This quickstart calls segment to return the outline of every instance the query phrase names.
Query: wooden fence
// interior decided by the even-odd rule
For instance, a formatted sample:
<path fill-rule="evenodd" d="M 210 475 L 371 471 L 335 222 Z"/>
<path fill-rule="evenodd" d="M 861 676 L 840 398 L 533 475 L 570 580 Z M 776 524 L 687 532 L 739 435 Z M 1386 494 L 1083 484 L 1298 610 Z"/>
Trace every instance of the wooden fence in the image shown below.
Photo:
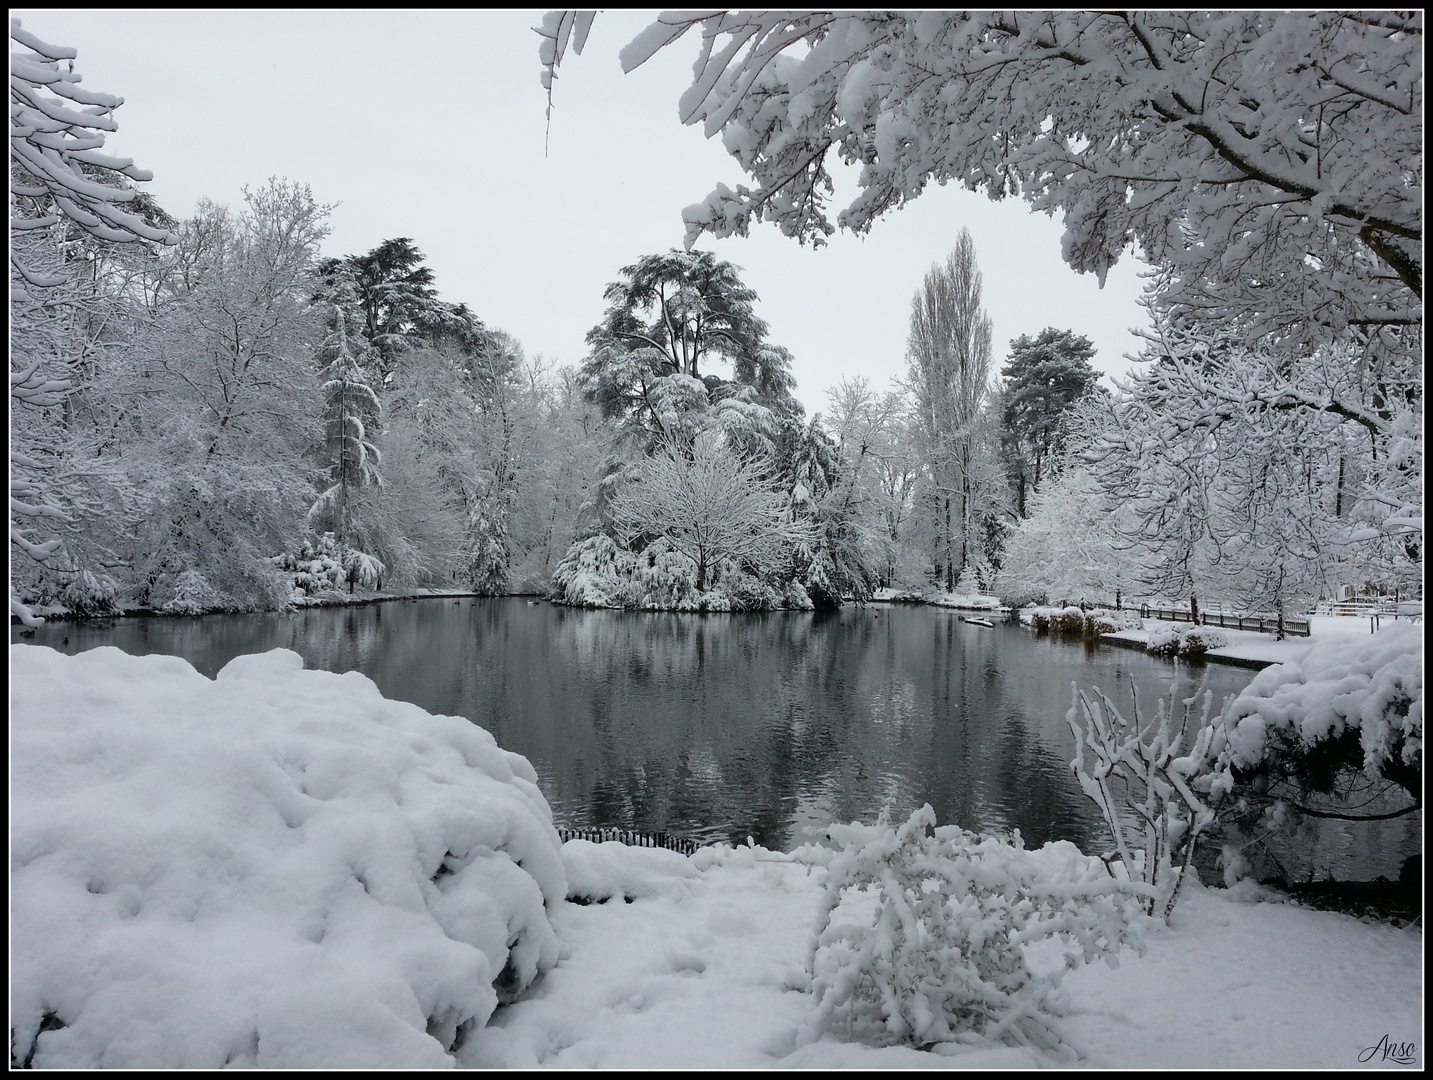
<path fill-rule="evenodd" d="M 614 841 L 633 846 L 664 848 L 686 855 L 692 855 L 701 845 L 693 839 L 676 836 L 663 832 L 648 832 L 616 828 L 572 828 L 558 827 L 559 838 L 564 842 L 574 839 L 580 839 L 598 843 Z"/>
<path fill-rule="evenodd" d="M 1276 633 L 1278 628 L 1278 617 L 1262 616 L 1242 616 L 1200 611 L 1199 624 L 1204 625 L 1266 633 Z M 1191 611 L 1175 609 L 1160 609 L 1143 606 L 1139 607 L 1140 617 L 1181 622 L 1193 622 Z M 1291 636 L 1310 637 L 1310 622 L 1305 619 L 1286 618 L 1284 620 L 1284 634 Z"/>

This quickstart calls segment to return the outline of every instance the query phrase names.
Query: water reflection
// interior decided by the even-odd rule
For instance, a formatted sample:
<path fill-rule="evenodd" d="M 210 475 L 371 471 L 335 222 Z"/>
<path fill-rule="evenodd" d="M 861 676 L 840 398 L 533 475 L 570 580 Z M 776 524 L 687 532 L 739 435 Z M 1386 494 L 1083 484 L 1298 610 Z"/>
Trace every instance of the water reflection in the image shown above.
<path fill-rule="evenodd" d="M 1180 698 L 1210 689 L 1218 702 L 1247 684 L 1252 671 L 1215 665 L 1175 665 L 1137 652 L 1036 638 L 1017 626 L 975 627 L 940 609 L 872 607 L 825 614 L 689 615 L 575 610 L 509 598 L 419 601 L 269 615 L 131 619 L 43 627 L 31 641 L 71 652 L 103 645 L 184 656 L 210 677 L 233 656 L 279 647 L 294 649 L 314 668 L 367 673 L 386 694 L 443 714 L 463 716 L 489 729 L 501 745 L 531 759 L 560 824 L 617 826 L 790 847 L 832 821 L 871 820 L 884 803 L 898 816 L 930 801 L 940 821 L 984 829 L 1019 829 L 1029 845 L 1067 838 L 1089 851 L 1099 847 L 1100 823 L 1069 772 L 1074 743 L 1065 721 L 1073 682 L 1099 688 L 1124 703 L 1136 689 L 1147 709 L 1174 684 Z"/>

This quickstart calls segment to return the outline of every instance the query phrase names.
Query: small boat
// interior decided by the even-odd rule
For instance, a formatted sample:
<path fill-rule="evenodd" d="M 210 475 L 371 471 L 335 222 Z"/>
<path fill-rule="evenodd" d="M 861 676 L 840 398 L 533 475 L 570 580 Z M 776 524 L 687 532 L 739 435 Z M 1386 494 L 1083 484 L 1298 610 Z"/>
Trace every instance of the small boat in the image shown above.
<path fill-rule="evenodd" d="M 974 625 L 994 628 L 994 623 L 988 619 L 980 617 L 961 616 L 963 622 Z"/>

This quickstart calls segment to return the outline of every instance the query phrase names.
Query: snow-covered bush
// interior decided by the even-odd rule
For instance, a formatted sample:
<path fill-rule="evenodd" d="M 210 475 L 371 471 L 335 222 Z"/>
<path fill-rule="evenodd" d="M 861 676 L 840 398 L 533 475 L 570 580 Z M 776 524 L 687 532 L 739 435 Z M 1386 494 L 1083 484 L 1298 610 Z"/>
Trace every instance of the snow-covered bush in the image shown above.
<path fill-rule="evenodd" d="M 1112 610 L 1107 608 L 1099 608 L 1087 613 L 1087 632 L 1097 636 L 1129 629 L 1141 629 L 1144 622 L 1136 612 L 1125 609 Z"/>
<path fill-rule="evenodd" d="M 636 558 L 604 534 L 598 534 L 572 544 L 553 572 L 549 596 L 554 602 L 581 607 L 614 607 L 622 605 L 623 594 L 630 580 Z"/>
<path fill-rule="evenodd" d="M 814 602 L 799 581 L 792 579 L 785 584 L 780 606 L 792 610 L 813 610 L 815 606 Z"/>
<path fill-rule="evenodd" d="M 1209 722 L 1210 696 L 1205 696 L 1202 717 L 1191 725 L 1188 700 L 1177 723 L 1173 691 L 1168 704 L 1158 701 L 1155 716 L 1147 722 L 1140 715 L 1136 698 L 1134 719 L 1126 719 L 1110 699 L 1097 689 L 1092 696 L 1077 690 L 1066 719 L 1075 737 L 1076 753 L 1072 766 L 1082 790 L 1098 807 L 1112 835 L 1114 850 L 1106 860 L 1112 874 L 1154 887 L 1144 900 L 1145 913 L 1168 918 L 1176 903 L 1181 882 L 1190 869 L 1197 839 L 1215 820 L 1215 811 L 1195 792 L 1211 771 L 1219 744 L 1216 730 Z M 1188 738 L 1188 752 L 1180 753 Z"/>
<path fill-rule="evenodd" d="M 307 539 L 298 552 L 274 557 L 273 564 L 290 578 L 296 599 L 340 590 L 347 576 L 344 564 L 344 553 L 332 532 Z"/>
<path fill-rule="evenodd" d="M 42 573 L 22 591 L 24 602 L 31 607 L 56 607 L 78 616 L 93 617 L 119 614 L 118 585 L 112 576 L 106 573 L 81 569 L 72 573 Z"/>
<path fill-rule="evenodd" d="M 627 593 L 628 605 L 632 607 L 693 611 L 700 609 L 701 594 L 696 590 L 695 565 L 690 558 L 675 550 L 664 540 L 659 539 L 651 544 L 635 558 Z"/>
<path fill-rule="evenodd" d="M 548 595 L 554 602 L 578 606 L 698 612 L 763 611 L 786 607 L 809 609 L 814 605 L 799 582 L 790 581 L 783 592 L 745 571 L 732 559 L 722 559 L 711 568 L 712 587 L 699 591 L 696 586 L 697 569 L 692 559 L 663 539 L 655 540 L 638 553 L 627 551 L 606 535 L 600 534 L 573 544 L 555 570 Z"/>
<path fill-rule="evenodd" d="M 1257 674 L 1242 693 L 1227 704 L 1216 721 L 1221 740 L 1215 791 L 1232 791 L 1238 775 L 1270 770 L 1279 761 L 1286 766 L 1337 741 L 1352 742 L 1353 761 L 1327 761 L 1325 768 L 1350 764 L 1372 778 L 1386 778 L 1415 794 L 1421 783 L 1423 701 L 1422 668 L 1423 636 L 1421 624 L 1397 623 L 1356 642 L 1340 641 L 1314 646 L 1302 659 L 1266 668 Z M 1306 786 L 1317 788 L 1320 776 L 1305 771 Z"/>
<path fill-rule="evenodd" d="M 1194 625 L 1185 627 L 1160 629 L 1151 631 L 1147 640 L 1146 651 L 1152 655 L 1191 658 L 1202 655 L 1211 649 L 1225 647 L 1228 643 L 1227 635 L 1217 629 Z"/>
<path fill-rule="evenodd" d="M 236 658 L 211 681 L 174 656 L 133 657 L 108 646 L 70 657 L 39 646 L 11 647 L 12 695 L 12 1027 L 14 1061 L 50 1068 L 403 1068 L 452 1066 L 451 1049 L 484 1026 L 500 999 L 521 990 L 557 961 L 558 944 L 547 916 L 567 891 L 558 838 L 531 766 L 472 723 L 385 698 L 363 674 L 304 671 L 300 656 L 285 650 Z"/>
<path fill-rule="evenodd" d="M 159 610 L 169 614 L 196 615 L 222 608 L 223 600 L 218 593 L 197 569 L 187 569 L 176 575 L 170 585 L 168 598 L 161 604 Z"/>
<path fill-rule="evenodd" d="M 1096 636 L 1129 628 L 1137 628 L 1143 624 L 1138 616 L 1131 612 L 1097 608 L 1087 612 L 1075 605 L 1063 607 L 1033 606 L 1022 609 L 1019 616 L 1022 623 L 1041 633 L 1047 632 L 1067 636 Z"/>
<path fill-rule="evenodd" d="M 332 532 L 325 532 L 304 542 L 298 552 L 275 557 L 271 561 L 292 584 L 294 603 L 310 598 L 318 599 L 342 594 L 345 584 L 350 581 L 369 589 L 377 587 L 386 569 L 385 564 L 376 557 L 339 542 Z"/>
<path fill-rule="evenodd" d="M 875 825 L 832 826 L 827 834 L 844 848 L 831 859 L 809 959 L 816 1008 L 797 1036 L 799 1045 L 813 1042 L 826 1032 L 877 1044 L 907 1043 L 921 1048 L 944 1042 L 1018 1044 L 1059 1052 L 1065 1048 L 1054 1023 L 1052 995 L 1067 970 L 1100 957 L 1117 967 L 1117 951 L 1126 944 L 1143 951 L 1139 899 L 1155 891 L 1147 885 L 1114 879 L 1099 860 L 1083 856 L 1071 843 L 1058 842 L 1031 853 L 1018 840 L 974 835 L 953 826 L 935 828 L 934 813 L 927 804 L 894 830 L 884 812 Z M 1053 938 L 1063 942 L 1064 967 L 1044 976 L 1028 965 L 1024 946 Z"/>

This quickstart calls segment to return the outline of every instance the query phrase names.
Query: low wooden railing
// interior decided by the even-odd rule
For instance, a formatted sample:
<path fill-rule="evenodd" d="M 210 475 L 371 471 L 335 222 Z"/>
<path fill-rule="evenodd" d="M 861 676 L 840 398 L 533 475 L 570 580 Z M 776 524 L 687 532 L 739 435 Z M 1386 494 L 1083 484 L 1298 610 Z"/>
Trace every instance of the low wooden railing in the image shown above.
<path fill-rule="evenodd" d="M 1204 625 L 1266 633 L 1277 633 L 1279 621 L 1276 616 L 1265 616 L 1231 615 L 1201 611 L 1198 622 Z M 1178 609 L 1159 609 L 1141 605 L 1139 609 L 1140 617 L 1180 622 L 1194 622 L 1191 611 Z M 1310 637 L 1310 622 L 1306 619 L 1287 618 L 1283 619 L 1284 634 L 1292 636 Z"/>
<path fill-rule="evenodd" d="M 697 851 L 701 844 L 689 838 L 671 835 L 665 832 L 648 832 L 615 828 L 572 828 L 558 827 L 559 838 L 565 843 L 569 840 L 578 839 L 599 843 L 614 841 L 633 846 L 663 848 L 676 851 L 689 856 Z"/>

